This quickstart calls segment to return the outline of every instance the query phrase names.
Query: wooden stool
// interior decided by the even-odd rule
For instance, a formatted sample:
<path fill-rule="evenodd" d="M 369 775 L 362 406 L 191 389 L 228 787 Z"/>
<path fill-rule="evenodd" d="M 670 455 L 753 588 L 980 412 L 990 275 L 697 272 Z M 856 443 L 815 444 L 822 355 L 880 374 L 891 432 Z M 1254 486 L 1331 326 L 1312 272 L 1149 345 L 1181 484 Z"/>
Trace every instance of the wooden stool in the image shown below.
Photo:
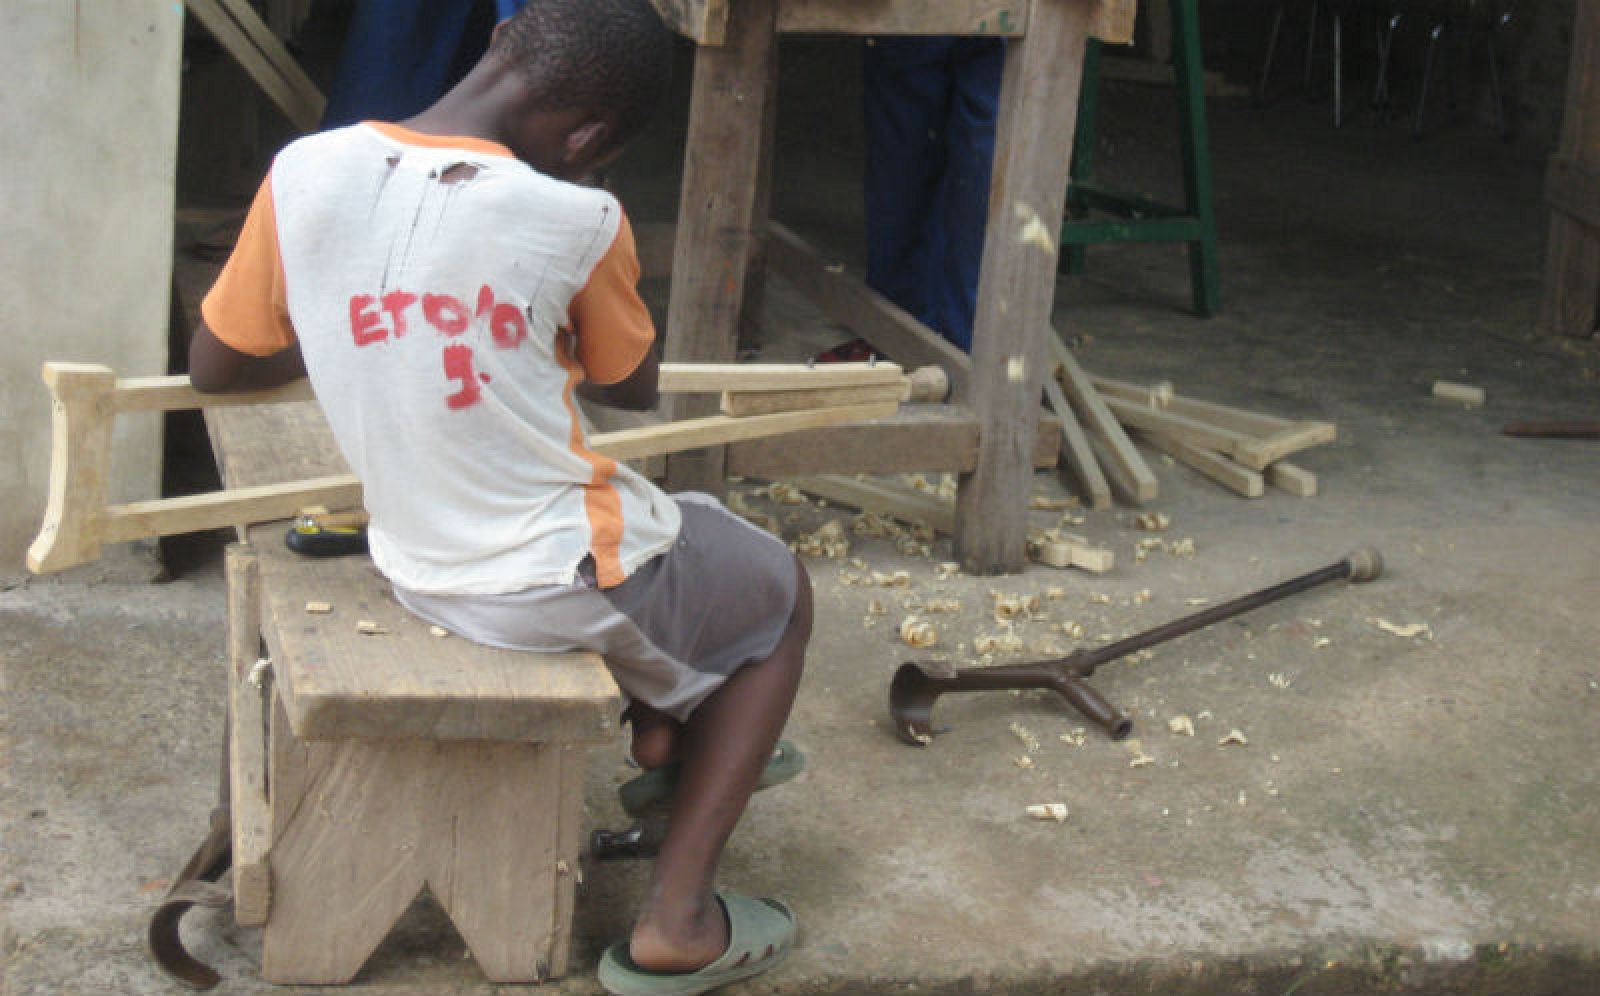
<path fill-rule="evenodd" d="M 303 558 L 284 549 L 282 524 L 253 528 L 250 543 L 229 549 L 232 812 L 236 917 L 240 925 L 264 925 L 262 977 L 276 984 L 339 984 L 350 980 L 425 886 L 445 909 L 489 980 L 502 983 L 537 983 L 566 972 L 579 856 L 586 746 L 614 740 L 618 692 L 598 656 L 590 654 L 539 655 L 491 649 L 433 630 L 398 605 L 366 557 Z M 271 671 L 257 662 L 264 640 Z"/>
<path fill-rule="evenodd" d="M 1204 81 L 1196 0 L 1170 0 L 1173 31 L 1173 62 L 1180 119 L 1179 136 L 1185 191 L 1184 206 L 1171 206 L 1137 194 L 1108 189 L 1095 183 L 1094 163 L 1099 66 L 1102 44 L 1092 39 L 1087 42 L 1067 197 L 1067 221 L 1062 225 L 1063 270 L 1081 273 L 1085 266 L 1085 245 L 1109 242 L 1187 242 L 1194 310 L 1203 317 L 1213 316 L 1219 308 L 1219 282 Z M 1116 220 L 1090 220 L 1091 211 L 1114 215 Z"/>

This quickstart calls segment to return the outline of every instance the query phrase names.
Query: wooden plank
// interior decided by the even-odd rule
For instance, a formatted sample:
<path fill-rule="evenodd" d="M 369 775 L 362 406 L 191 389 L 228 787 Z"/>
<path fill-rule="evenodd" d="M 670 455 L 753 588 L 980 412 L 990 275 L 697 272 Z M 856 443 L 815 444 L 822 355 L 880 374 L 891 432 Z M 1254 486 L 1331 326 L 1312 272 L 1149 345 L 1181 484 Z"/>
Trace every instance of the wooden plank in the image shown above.
<path fill-rule="evenodd" d="M 1164 434 L 1139 432 L 1140 438 L 1188 467 L 1246 497 L 1260 497 L 1264 492 L 1264 482 L 1262 474 L 1239 464 L 1218 453 Z"/>
<path fill-rule="evenodd" d="M 287 482 L 166 499 L 157 499 L 109 506 L 105 508 L 98 533 L 102 542 L 111 543 L 229 527 L 244 523 L 271 521 L 290 518 L 307 505 L 321 504 L 331 509 L 349 508 L 361 504 L 361 484 L 348 474 L 330 477 Z"/>
<path fill-rule="evenodd" d="M 186 6 L 281 111 L 294 127 L 304 132 L 315 131 L 319 126 L 326 100 L 278 40 L 247 5 L 231 0 L 192 0 L 186 0 Z"/>
<path fill-rule="evenodd" d="M 957 402 L 966 400 L 969 392 L 971 361 L 965 353 L 863 283 L 860 279 L 830 266 L 809 244 L 783 225 L 772 221 L 767 228 L 767 256 L 770 269 L 806 296 L 825 316 L 849 329 L 907 368 L 933 365 L 945 370 L 950 382 L 950 397 Z"/>
<path fill-rule="evenodd" d="M 817 475 L 795 478 L 791 482 L 794 486 L 812 495 L 865 512 L 892 517 L 908 523 L 923 523 L 946 536 L 954 531 L 954 508 L 952 502 L 877 478 L 855 477 L 839 475 Z"/>
<path fill-rule="evenodd" d="M 696 51 L 665 341 L 665 359 L 671 362 L 731 362 L 736 358 L 739 322 L 743 312 L 744 284 L 756 242 L 767 220 L 757 215 L 765 115 L 776 76 L 775 0 L 742 0 L 729 9 L 723 47 L 699 46 Z M 668 461 L 668 486 L 675 490 L 690 488 L 719 492 L 725 487 L 724 454 L 720 448 L 676 456 Z M 674 422 L 715 412 L 716 400 L 671 396 L 662 405 L 663 416 Z"/>
<path fill-rule="evenodd" d="M 1266 483 L 1297 497 L 1312 497 L 1318 493 L 1318 480 L 1316 474 L 1300 466 L 1283 460 L 1279 460 L 1270 465 L 1264 473 Z"/>
<path fill-rule="evenodd" d="M 1060 427 L 1062 434 L 1061 456 L 1078 486 L 1079 494 L 1087 507 L 1097 510 L 1110 507 L 1112 498 L 1109 484 L 1085 432 L 1075 417 L 1062 389 L 1054 377 L 1045 377 L 1043 388 L 1053 410 L 1053 417 Z"/>
<path fill-rule="evenodd" d="M 1048 365 L 1046 345 L 1057 277 L 1057 234 L 1064 211 L 1091 0 L 1034 0 L 1027 34 L 1007 44 L 998 113 L 994 162 L 973 337 L 971 398 L 982 436 L 978 467 L 960 481 L 955 557 L 969 573 L 1014 572 L 1024 567 L 1032 452 L 1039 424 L 1039 400 Z"/>
<path fill-rule="evenodd" d="M 455 636 L 435 637 L 427 624 L 396 602 L 365 557 L 303 558 L 284 548 L 281 526 L 251 529 L 252 544 L 258 549 L 263 597 L 262 623 L 276 668 L 277 689 L 295 737 L 311 740 L 351 737 L 586 743 L 605 743 L 616 737 L 614 718 L 620 695 L 598 654 L 538 654 L 489 648 Z M 309 614 L 305 607 L 308 600 L 331 603 L 330 614 Z M 359 621 L 374 622 L 381 632 L 366 635 L 357 630 Z"/>
<path fill-rule="evenodd" d="M 1108 406 L 1108 399 L 1101 397 L 1068 349 L 1056 336 L 1051 336 L 1053 356 L 1059 365 L 1059 383 L 1088 433 L 1100 442 L 1106 457 L 1103 467 L 1108 478 L 1132 503 L 1141 504 L 1154 500 L 1159 495 L 1159 483 Z"/>
<path fill-rule="evenodd" d="M 1315 446 L 1329 444 L 1337 440 L 1337 429 L 1332 423 L 1307 421 L 1295 424 L 1263 439 L 1250 440 L 1238 450 L 1237 459 L 1245 465 L 1255 469 L 1265 469 L 1287 456 Z"/>
<path fill-rule="evenodd" d="M 652 4 L 669 28 L 703 46 L 720 46 L 725 44 L 728 26 L 729 0 L 651 0 Z"/>
<path fill-rule="evenodd" d="M 1285 456 L 1313 446 L 1331 443 L 1337 440 L 1337 428 L 1333 423 L 1305 420 L 1297 421 L 1182 396 L 1161 387 L 1149 387 L 1102 377 L 1091 377 L 1091 381 L 1102 394 L 1134 406 L 1162 412 L 1238 434 L 1242 438 L 1234 440 L 1221 436 L 1219 440 L 1191 439 L 1198 444 L 1228 451 L 1252 469 L 1262 469 Z"/>
<path fill-rule="evenodd" d="M 920 0 L 915 4 L 886 0 L 781 0 L 777 24 L 780 31 L 790 33 L 845 35 L 949 35 L 1019 37 L 1027 32 L 1030 4 L 1027 0 Z"/>
<path fill-rule="evenodd" d="M 242 926 L 262 926 L 268 920 L 271 902 L 271 878 L 268 860 L 272 839 L 272 816 L 267 794 L 267 756 L 262 678 L 253 672 L 260 655 L 260 596 L 258 563 L 253 548 L 235 543 L 225 553 L 228 600 L 229 696 L 228 703 L 230 806 L 235 920 Z"/>
<path fill-rule="evenodd" d="M 880 386 L 849 387 L 758 392 L 724 392 L 721 401 L 721 414 L 737 418 L 859 404 L 892 403 L 897 406 L 908 392 L 905 386 L 892 384 Z"/>

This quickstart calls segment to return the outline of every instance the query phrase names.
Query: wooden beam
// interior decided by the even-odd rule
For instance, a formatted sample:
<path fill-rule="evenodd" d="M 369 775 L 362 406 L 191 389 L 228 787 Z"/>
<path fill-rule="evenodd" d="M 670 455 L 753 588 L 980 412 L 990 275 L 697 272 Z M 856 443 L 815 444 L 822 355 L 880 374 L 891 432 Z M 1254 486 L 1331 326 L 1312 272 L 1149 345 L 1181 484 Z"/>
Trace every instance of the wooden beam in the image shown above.
<path fill-rule="evenodd" d="M 827 264 L 814 248 L 782 224 L 771 221 L 767 227 L 767 258 L 770 269 L 806 296 L 825 316 L 851 330 L 907 368 L 929 365 L 943 368 L 950 380 L 950 397 L 959 403 L 968 397 L 971 366 L 969 356 L 856 278 Z"/>
<path fill-rule="evenodd" d="M 590 438 L 590 449 L 614 459 L 628 460 L 713 446 L 801 430 L 839 425 L 849 425 L 892 416 L 899 411 L 898 401 L 879 402 L 736 418 L 718 415 L 597 434 Z"/>
<path fill-rule="evenodd" d="M 804 431 L 776 438 L 737 443 L 729 446 L 728 473 L 777 481 L 812 475 L 877 475 L 933 471 L 966 472 L 977 464 L 978 424 L 970 410 L 954 405 L 920 405 L 902 408 L 897 416 L 861 425 Z M 1042 426 L 1032 456 L 1035 468 L 1046 469 L 1056 465 L 1061 436 L 1052 422 Z"/>
<path fill-rule="evenodd" d="M 1264 473 L 1266 483 L 1297 497 L 1312 497 L 1318 493 L 1318 480 L 1315 473 L 1284 460 L 1280 460 L 1270 465 Z"/>
<path fill-rule="evenodd" d="M 840 475 L 818 475 L 795 478 L 790 482 L 804 492 L 866 512 L 892 517 L 908 523 L 923 523 L 942 534 L 949 535 L 954 530 L 954 507 L 953 502 L 889 483 L 880 478 L 853 477 Z"/>
<path fill-rule="evenodd" d="M 893 363 L 844 363 L 813 366 L 802 364 L 670 363 L 661 364 L 658 387 L 662 393 L 698 393 L 792 391 L 871 386 L 904 385 L 906 378 L 902 367 Z"/>
<path fill-rule="evenodd" d="M 1026 0 L 919 0 L 915 4 L 888 0 L 780 0 L 778 30 L 789 33 L 840 35 L 943 35 L 1019 37 L 1027 31 L 1030 3 Z"/>

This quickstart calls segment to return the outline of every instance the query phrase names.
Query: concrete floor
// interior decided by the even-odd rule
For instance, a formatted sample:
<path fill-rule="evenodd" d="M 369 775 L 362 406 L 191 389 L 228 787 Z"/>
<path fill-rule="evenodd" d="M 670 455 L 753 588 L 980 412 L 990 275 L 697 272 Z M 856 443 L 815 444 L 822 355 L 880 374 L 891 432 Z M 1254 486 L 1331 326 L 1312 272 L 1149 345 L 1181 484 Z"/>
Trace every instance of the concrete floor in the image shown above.
<path fill-rule="evenodd" d="M 909 572 L 905 589 L 848 583 L 863 572 L 846 561 L 811 561 L 819 612 L 809 674 L 789 730 L 812 759 L 800 780 L 758 797 L 726 855 L 725 881 L 742 891 L 781 894 L 798 910 L 804 935 L 787 965 L 734 991 L 786 993 L 1423 994 L 1587 994 L 1599 991 L 1600 671 L 1594 598 L 1600 590 L 1600 452 L 1594 443 L 1508 439 L 1497 431 L 1510 418 L 1595 417 L 1595 347 L 1535 333 L 1544 233 L 1540 157 L 1461 128 L 1418 142 L 1359 120 L 1335 133 L 1322 108 L 1288 100 L 1266 110 L 1226 101 L 1212 105 L 1225 310 L 1209 322 L 1189 316 L 1182 253 L 1169 246 L 1101 248 L 1087 277 L 1062 280 L 1056 317 L 1092 371 L 1173 382 L 1182 393 L 1264 411 L 1336 421 L 1341 439 L 1300 458 L 1322 481 L 1318 497 L 1243 499 L 1153 455 L 1171 540 L 1192 539 L 1192 558 L 1155 550 L 1138 561 L 1132 508 L 1089 513 L 1075 530 L 1116 550 L 1119 566 L 1107 576 L 1033 568 L 1016 577 L 938 577 L 947 542 L 926 558 L 901 556 L 885 539 L 856 538 L 850 554 L 873 570 Z M 153 585 L 116 563 L 0 590 L 3 734 L 0 962 L 6 993 L 171 992 L 141 948 L 145 915 L 200 834 L 212 797 L 221 721 L 224 598 L 213 543 L 198 544 L 175 580 Z M 1041 595 L 1041 614 L 1014 627 L 1026 646 L 1074 646 L 1060 625 L 1079 622 L 1090 646 L 1334 561 L 1362 543 L 1381 549 L 1389 571 L 1368 586 L 1331 585 L 1102 668 L 1094 685 L 1137 716 L 1136 743 L 1111 741 L 1046 694 L 948 696 L 937 709 L 948 731 L 924 750 L 901 745 L 886 720 L 887 679 L 913 652 L 894 635 L 899 618 L 934 597 L 959 599 L 962 611 L 934 617 L 950 660 L 969 661 L 975 639 L 1001 631 L 989 611 L 992 592 Z M 588 867 L 570 977 L 543 990 L 486 984 L 441 915 L 420 903 L 357 980 L 358 991 L 384 993 L 598 992 L 591 967 L 603 946 L 623 934 L 646 873 L 638 864 Z M 837 107 L 786 104 L 774 212 L 851 263 L 860 255 L 854 136 Z M 1153 193 L 1176 188 L 1167 91 L 1110 86 L 1103 120 L 1107 170 Z M 260 934 L 200 911 L 188 923 L 195 950 L 224 971 L 228 993 L 271 992 L 253 976 Z M 774 283 L 765 358 L 785 358 L 842 336 Z M 670 208 L 671 119 L 619 178 L 641 219 Z M 610 788 L 625 775 L 620 750 L 597 755 L 588 798 L 596 823 L 622 822 Z M 1483 385 L 1489 401 L 1474 409 L 1429 396 L 1439 377 Z M 847 512 L 779 507 L 793 533 Z M 1065 823 L 1030 820 L 1027 805 L 1065 802 Z M 1169 734 L 1168 718 L 1193 717 L 1194 737 Z M 818 69 L 803 49 L 784 79 Z M 1039 474 L 1037 493 L 1064 493 L 1054 473 Z"/>

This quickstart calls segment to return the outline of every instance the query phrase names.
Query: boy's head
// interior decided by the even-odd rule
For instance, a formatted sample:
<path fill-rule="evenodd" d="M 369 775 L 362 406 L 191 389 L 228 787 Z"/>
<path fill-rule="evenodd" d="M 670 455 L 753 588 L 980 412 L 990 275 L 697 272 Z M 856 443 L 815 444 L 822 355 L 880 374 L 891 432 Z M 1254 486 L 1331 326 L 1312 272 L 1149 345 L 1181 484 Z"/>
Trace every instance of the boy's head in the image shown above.
<path fill-rule="evenodd" d="M 487 55 L 515 72 L 528 88 L 529 109 L 572 121 L 578 134 L 565 136 L 566 145 L 581 147 L 567 150 L 585 171 L 616 152 L 646 124 L 670 81 L 672 55 L 672 36 L 648 0 L 529 0 L 522 9 L 497 27 Z"/>

